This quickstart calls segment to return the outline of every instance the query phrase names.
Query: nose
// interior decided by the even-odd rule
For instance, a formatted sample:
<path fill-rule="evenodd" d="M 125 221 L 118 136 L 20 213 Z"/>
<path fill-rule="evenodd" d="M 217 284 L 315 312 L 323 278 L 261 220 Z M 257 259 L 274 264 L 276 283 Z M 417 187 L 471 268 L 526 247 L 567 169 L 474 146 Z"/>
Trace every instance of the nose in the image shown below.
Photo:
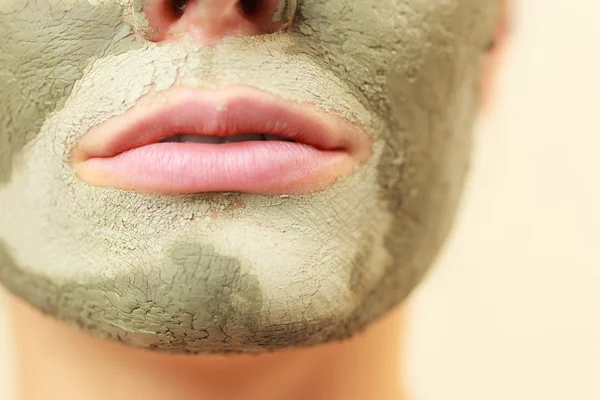
<path fill-rule="evenodd" d="M 288 29 L 291 25 L 296 14 L 297 0 L 147 0 L 142 10 L 146 17 L 150 26 L 145 35 L 149 40 L 160 42 L 177 40 L 182 34 L 188 34 L 194 39 L 205 44 L 211 44 L 226 36 L 239 35 L 260 35 Z"/>

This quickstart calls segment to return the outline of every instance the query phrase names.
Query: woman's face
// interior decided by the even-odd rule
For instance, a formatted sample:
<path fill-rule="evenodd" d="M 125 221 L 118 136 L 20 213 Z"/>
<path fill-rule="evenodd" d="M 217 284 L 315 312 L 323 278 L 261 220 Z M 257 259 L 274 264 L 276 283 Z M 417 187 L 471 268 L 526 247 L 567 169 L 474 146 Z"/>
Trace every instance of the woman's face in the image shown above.
<path fill-rule="evenodd" d="M 429 267 L 449 229 L 468 162 L 470 130 L 478 107 L 480 65 L 493 32 L 498 10 L 498 0 L 299 0 L 232 1 L 228 0 L 36 0 L 24 1 L 0 0 L 0 279 L 9 290 L 43 310 L 94 335 L 137 346 L 187 352 L 250 352 L 313 344 L 349 337 L 404 299 Z"/>

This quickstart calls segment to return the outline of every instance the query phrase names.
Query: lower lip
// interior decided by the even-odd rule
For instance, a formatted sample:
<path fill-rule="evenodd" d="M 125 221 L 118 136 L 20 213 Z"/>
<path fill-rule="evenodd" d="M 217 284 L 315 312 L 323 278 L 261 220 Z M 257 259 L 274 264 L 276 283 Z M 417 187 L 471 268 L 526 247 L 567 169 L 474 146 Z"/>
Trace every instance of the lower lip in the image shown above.
<path fill-rule="evenodd" d="M 91 185 L 162 194 L 187 194 L 207 192 L 241 192 L 272 195 L 283 194 L 303 194 L 322 190 L 334 183 L 339 177 L 353 172 L 355 161 L 348 153 L 341 151 L 323 151 L 304 144 L 280 141 L 251 141 L 245 142 L 218 144 L 186 143 L 157 143 L 133 149 L 112 157 L 87 159 L 76 164 L 75 169 L 80 178 Z"/>

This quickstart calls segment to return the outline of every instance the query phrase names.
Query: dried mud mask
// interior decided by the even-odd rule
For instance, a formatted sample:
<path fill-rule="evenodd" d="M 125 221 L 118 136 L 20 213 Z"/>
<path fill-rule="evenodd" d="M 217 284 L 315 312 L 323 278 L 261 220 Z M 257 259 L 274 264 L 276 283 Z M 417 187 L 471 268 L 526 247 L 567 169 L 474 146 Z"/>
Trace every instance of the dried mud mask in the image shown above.
<path fill-rule="evenodd" d="M 470 133 L 477 110 L 481 62 L 494 27 L 499 5 L 496 0 L 302 0 L 289 27 L 275 32 L 253 28 L 204 30 L 191 16 L 169 36 L 148 38 L 143 28 L 157 27 L 142 11 L 149 2 L 122 0 L 34 0 L 26 2 L 0 1 L 0 168 L 0 280 L 11 292 L 49 314 L 90 334 L 136 346 L 176 352 L 212 353 L 255 352 L 316 344 L 349 337 L 402 301 L 418 283 L 436 255 L 451 224 L 468 162 Z M 263 94 L 279 104 L 297 105 L 302 118 L 335 118 L 366 133 L 369 154 L 349 172 L 315 191 L 283 195 L 227 191 L 175 194 L 145 192 L 92 184 L 77 175 L 71 156 L 81 139 L 93 129 L 111 122 L 176 89 L 219 96 L 240 89 Z M 261 123 L 267 126 L 274 116 L 267 109 Z M 226 146 L 231 144 L 187 143 L 183 145 Z M 302 143 L 278 141 L 278 146 L 294 146 Z M 286 125 L 286 117 L 270 125 Z M 171 132 L 173 137 L 191 132 Z M 267 132 L 236 132 L 263 135 Z"/>

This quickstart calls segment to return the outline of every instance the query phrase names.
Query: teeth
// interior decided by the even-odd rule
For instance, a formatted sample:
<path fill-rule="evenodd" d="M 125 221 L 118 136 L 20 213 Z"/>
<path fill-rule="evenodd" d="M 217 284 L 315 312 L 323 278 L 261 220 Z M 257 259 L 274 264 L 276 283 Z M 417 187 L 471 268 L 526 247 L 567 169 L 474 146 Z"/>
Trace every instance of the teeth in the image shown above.
<path fill-rule="evenodd" d="M 243 135 L 239 135 L 224 137 L 224 143 L 233 143 L 247 141 L 262 141 L 262 135 L 258 134 L 245 134 Z"/>
<path fill-rule="evenodd" d="M 166 139 L 161 140 L 160 143 L 181 142 L 180 141 L 181 136 L 179 135 L 175 136 L 173 136 Z"/>
<path fill-rule="evenodd" d="M 295 142 L 294 140 L 285 138 L 279 136 L 267 134 L 246 134 L 222 137 L 216 136 L 193 135 L 187 134 L 179 134 L 160 141 L 162 143 L 174 142 L 191 143 L 219 144 L 226 143 L 232 143 L 248 141 L 282 141 Z"/>
<path fill-rule="evenodd" d="M 209 136 L 195 135 L 183 134 L 178 136 L 180 137 L 180 141 L 184 143 L 197 143 L 218 144 L 223 143 L 224 138 L 215 136 Z"/>

